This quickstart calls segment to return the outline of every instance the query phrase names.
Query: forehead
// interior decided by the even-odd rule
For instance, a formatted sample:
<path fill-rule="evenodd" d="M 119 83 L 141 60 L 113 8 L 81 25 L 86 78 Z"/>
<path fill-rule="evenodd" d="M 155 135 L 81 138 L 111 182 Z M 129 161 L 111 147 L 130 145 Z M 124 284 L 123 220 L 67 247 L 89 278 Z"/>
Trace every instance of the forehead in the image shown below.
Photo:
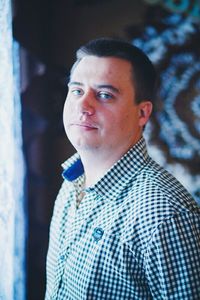
<path fill-rule="evenodd" d="M 114 57 L 102 57 L 92 56 L 88 55 L 83 58 L 72 68 L 71 77 L 72 80 L 80 79 L 81 80 L 85 80 L 89 78 L 92 79 L 92 78 L 98 80 L 106 80 L 127 81 L 132 84 L 132 68 L 131 64 L 127 61 L 123 59 Z"/>

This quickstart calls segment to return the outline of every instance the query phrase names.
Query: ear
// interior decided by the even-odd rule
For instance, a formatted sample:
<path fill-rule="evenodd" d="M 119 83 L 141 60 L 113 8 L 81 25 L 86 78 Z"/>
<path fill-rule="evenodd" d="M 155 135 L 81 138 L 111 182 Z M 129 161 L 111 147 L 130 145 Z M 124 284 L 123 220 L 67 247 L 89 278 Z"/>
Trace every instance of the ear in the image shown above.
<path fill-rule="evenodd" d="M 148 101 L 142 101 L 144 102 L 139 103 L 139 126 L 144 127 L 148 121 L 152 112 L 153 107 L 152 102 Z"/>

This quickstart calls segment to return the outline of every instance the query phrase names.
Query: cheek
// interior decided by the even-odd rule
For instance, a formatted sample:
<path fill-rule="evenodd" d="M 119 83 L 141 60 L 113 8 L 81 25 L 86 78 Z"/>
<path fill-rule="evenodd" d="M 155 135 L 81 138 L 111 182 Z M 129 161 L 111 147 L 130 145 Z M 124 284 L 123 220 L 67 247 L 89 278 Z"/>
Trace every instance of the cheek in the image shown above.
<path fill-rule="evenodd" d="M 126 116 L 122 110 L 119 114 L 119 112 L 107 111 L 107 113 L 104 112 L 103 116 L 104 116 L 101 122 L 103 124 L 102 128 L 107 131 L 110 133 L 108 134 L 114 134 L 114 131 L 116 135 L 120 134 L 120 132 L 122 132 L 126 129 L 127 123 L 126 121 L 128 113 Z"/>
<path fill-rule="evenodd" d="M 66 131 L 67 127 L 68 123 L 69 123 L 71 114 L 69 108 L 68 104 L 65 103 L 63 110 L 63 121 L 65 129 Z"/>
<path fill-rule="evenodd" d="M 127 112 L 125 113 L 120 116 L 120 120 L 119 120 L 120 122 L 121 127 L 120 125 L 120 127 L 124 129 L 124 128 L 129 127 L 132 122 L 132 117 L 130 113 Z"/>
<path fill-rule="evenodd" d="M 135 113 L 131 111 L 129 112 L 123 113 L 125 114 L 121 117 L 120 122 L 120 127 L 122 131 L 131 131 L 137 128 L 138 126 L 138 115 Z"/>
<path fill-rule="evenodd" d="M 66 101 L 64 105 L 63 112 L 63 116 L 64 120 L 67 119 L 65 120 L 69 119 L 72 113 L 72 109 L 70 104 L 69 101 L 66 100 Z"/>

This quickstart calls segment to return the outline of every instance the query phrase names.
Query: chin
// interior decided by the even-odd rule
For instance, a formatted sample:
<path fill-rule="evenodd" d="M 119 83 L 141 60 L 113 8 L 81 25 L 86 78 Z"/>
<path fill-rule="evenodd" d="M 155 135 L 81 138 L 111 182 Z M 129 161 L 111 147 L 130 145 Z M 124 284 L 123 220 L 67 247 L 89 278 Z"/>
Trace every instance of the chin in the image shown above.
<path fill-rule="evenodd" d="M 97 144 L 82 142 L 77 142 L 79 143 L 75 142 L 77 143 L 72 143 L 72 144 L 77 151 L 91 151 L 99 148 Z"/>

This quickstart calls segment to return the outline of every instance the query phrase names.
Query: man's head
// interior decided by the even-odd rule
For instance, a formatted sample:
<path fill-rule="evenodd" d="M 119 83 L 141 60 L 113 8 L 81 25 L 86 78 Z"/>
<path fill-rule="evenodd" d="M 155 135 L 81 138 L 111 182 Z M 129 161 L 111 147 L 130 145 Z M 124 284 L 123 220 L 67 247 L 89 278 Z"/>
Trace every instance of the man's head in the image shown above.
<path fill-rule="evenodd" d="M 133 46 L 123 42 L 109 39 L 99 39 L 89 43 L 78 50 L 77 55 L 77 60 L 72 68 L 69 85 L 69 89 L 64 109 L 64 123 L 66 132 L 69 139 L 79 153 L 87 151 L 106 157 L 119 157 L 129 149 L 140 139 L 143 129 L 151 114 L 152 108 L 152 98 L 155 73 L 152 65 L 148 59 L 140 50 Z"/>
<path fill-rule="evenodd" d="M 156 85 L 156 72 L 154 67 L 151 62 L 148 58 L 140 49 L 133 45 L 127 42 L 121 40 L 109 38 L 100 38 L 91 41 L 79 48 L 76 54 L 76 61 L 71 69 L 71 73 L 72 73 L 80 61 L 86 56 L 109 57 L 113 57 L 120 58 L 126 60 L 131 64 L 132 68 L 132 75 L 133 83 L 135 91 L 135 102 L 139 103 L 145 100 L 153 102 L 154 98 L 155 91 Z"/>

